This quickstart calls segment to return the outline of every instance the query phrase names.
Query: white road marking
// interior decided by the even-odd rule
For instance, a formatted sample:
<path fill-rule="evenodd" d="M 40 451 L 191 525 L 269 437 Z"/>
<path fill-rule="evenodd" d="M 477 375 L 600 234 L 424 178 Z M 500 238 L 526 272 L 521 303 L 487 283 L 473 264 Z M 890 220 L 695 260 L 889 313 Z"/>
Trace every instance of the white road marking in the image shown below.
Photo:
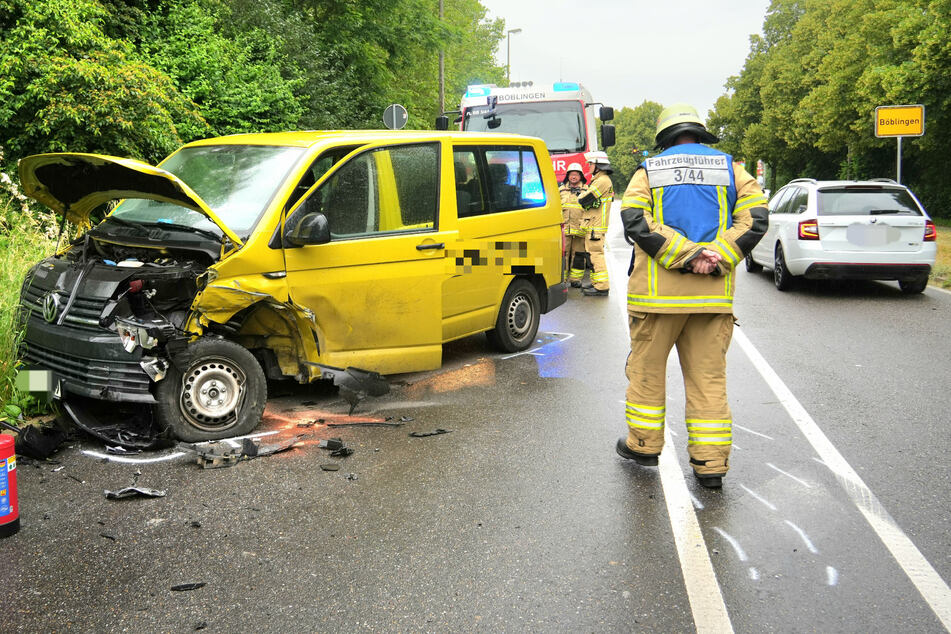
<path fill-rule="evenodd" d="M 713 527 L 713 530 L 727 540 L 736 553 L 738 558 L 742 562 L 748 561 L 748 557 L 737 540 L 719 527 Z"/>
<path fill-rule="evenodd" d="M 784 475 L 799 483 L 807 488 L 812 488 L 812 485 L 805 481 L 777 467 L 771 463 L 767 461 L 766 465 L 783 475 Z"/>
<path fill-rule="evenodd" d="M 809 414 L 741 330 L 737 327 L 734 331 L 733 341 L 737 341 L 805 437 L 813 447 L 827 467 L 831 470 L 853 502 L 893 556 L 947 630 L 951 631 L 951 590 L 941 577 L 885 509 L 874 494 L 824 434 Z"/>
<path fill-rule="evenodd" d="M 777 511 L 777 507 L 769 501 L 763 497 L 759 495 L 741 483 L 739 486 L 750 495 L 773 511 Z"/>
<path fill-rule="evenodd" d="M 749 577 L 750 579 L 754 581 L 758 581 L 760 577 L 758 570 L 754 567 L 750 567 L 748 571 Z"/>
<path fill-rule="evenodd" d="M 827 580 L 827 586 L 834 586 L 838 584 L 838 572 L 835 568 L 831 566 L 826 566 Z"/>
<path fill-rule="evenodd" d="M 785 523 L 798 533 L 800 537 L 806 545 L 810 552 L 814 554 L 819 554 L 819 552 L 803 529 L 802 529 L 792 522 L 788 520 L 785 520 Z"/>
<path fill-rule="evenodd" d="M 695 508 L 699 510 L 703 510 L 705 508 L 702 502 L 691 493 L 690 492 L 690 497 Z"/>
<path fill-rule="evenodd" d="M 111 462 L 133 464 L 142 464 L 162 462 L 171 460 L 185 455 L 184 451 L 162 456 L 150 458 L 136 458 L 109 454 L 90 450 L 82 450 L 81 453 L 98 459 L 106 459 Z"/>
<path fill-rule="evenodd" d="M 698 634 L 730 634 L 734 631 L 729 616 L 697 518 L 679 461 L 676 445 L 672 442 L 673 434 L 668 425 L 666 429 L 665 449 L 659 457 L 659 470 L 670 522 L 695 625 Z M 622 281 L 627 279 L 626 272 L 616 257 L 607 257 L 606 261 L 615 284 L 609 298 L 611 302 L 627 322 L 626 285 Z M 616 218 L 617 208 L 611 211 Z M 616 221 L 612 226 L 616 227 L 621 224 Z M 619 208 L 619 201 L 614 204 Z"/>
<path fill-rule="evenodd" d="M 774 438 L 765 434 L 761 433 L 734 423 L 733 427 L 737 428 L 749 433 L 771 440 L 774 440 Z"/>

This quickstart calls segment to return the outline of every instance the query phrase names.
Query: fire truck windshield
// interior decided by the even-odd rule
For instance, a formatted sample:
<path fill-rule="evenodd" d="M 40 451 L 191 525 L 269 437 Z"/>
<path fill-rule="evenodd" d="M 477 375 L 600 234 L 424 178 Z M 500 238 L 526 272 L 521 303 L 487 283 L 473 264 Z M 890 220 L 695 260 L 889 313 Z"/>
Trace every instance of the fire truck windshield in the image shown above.
<path fill-rule="evenodd" d="M 584 123 L 584 114 L 581 103 L 576 101 L 501 103 L 496 106 L 496 117 L 501 123 L 498 127 L 488 128 L 489 119 L 484 118 L 486 106 L 467 109 L 464 130 L 513 133 L 539 137 L 544 140 L 550 152 L 578 152 L 586 149 L 586 139 Z"/>

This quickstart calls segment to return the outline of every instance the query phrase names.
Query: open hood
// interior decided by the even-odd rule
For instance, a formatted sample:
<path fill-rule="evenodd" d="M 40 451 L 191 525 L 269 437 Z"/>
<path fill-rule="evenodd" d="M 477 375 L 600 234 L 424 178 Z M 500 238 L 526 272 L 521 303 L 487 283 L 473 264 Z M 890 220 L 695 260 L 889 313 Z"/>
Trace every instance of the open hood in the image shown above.
<path fill-rule="evenodd" d="M 190 187 L 173 174 L 162 169 L 137 160 L 104 155 L 77 153 L 52 153 L 28 156 L 18 162 L 22 190 L 24 194 L 45 205 L 74 224 L 82 228 L 89 227 L 91 211 L 109 201 L 127 198 L 149 199 L 179 205 L 202 213 L 218 226 L 235 245 L 242 245 L 241 240 Z"/>

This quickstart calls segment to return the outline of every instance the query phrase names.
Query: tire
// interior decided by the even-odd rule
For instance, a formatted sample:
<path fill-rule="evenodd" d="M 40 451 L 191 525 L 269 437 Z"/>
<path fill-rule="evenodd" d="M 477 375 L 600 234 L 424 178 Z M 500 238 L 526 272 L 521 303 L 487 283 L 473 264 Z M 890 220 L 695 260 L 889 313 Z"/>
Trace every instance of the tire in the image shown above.
<path fill-rule="evenodd" d="M 929 279 L 927 275 L 913 280 L 899 280 L 899 286 L 903 294 L 920 294 L 927 288 Z"/>
<path fill-rule="evenodd" d="M 531 283 L 523 279 L 516 279 L 509 286 L 503 298 L 494 329 L 485 332 L 490 344 L 501 352 L 518 352 L 528 349 L 534 342 L 540 320 L 540 302 L 537 290 Z"/>
<path fill-rule="evenodd" d="M 785 262 L 783 249 L 781 244 L 776 244 L 775 257 L 773 272 L 774 284 L 779 291 L 786 291 L 792 289 L 794 282 L 794 276 L 788 270 Z"/>
<path fill-rule="evenodd" d="M 177 364 L 172 364 L 165 378 L 157 384 L 155 412 L 160 428 L 184 442 L 199 442 L 243 435 L 252 431 L 259 424 L 267 399 L 267 383 L 261 366 L 249 351 L 234 342 L 218 339 L 200 339 L 187 347 Z"/>
<path fill-rule="evenodd" d="M 760 264 L 754 261 L 750 252 L 750 254 L 745 255 L 745 262 L 746 270 L 751 273 L 760 273 L 764 267 Z"/>

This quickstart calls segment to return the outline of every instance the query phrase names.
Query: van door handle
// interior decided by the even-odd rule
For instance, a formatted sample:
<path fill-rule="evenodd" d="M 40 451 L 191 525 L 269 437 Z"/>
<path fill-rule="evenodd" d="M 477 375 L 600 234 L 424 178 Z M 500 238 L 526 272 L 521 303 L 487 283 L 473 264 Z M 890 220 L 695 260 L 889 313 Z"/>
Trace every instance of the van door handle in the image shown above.
<path fill-rule="evenodd" d="M 430 250 L 445 249 L 445 243 L 429 243 L 427 244 L 420 244 L 416 246 L 416 249 L 421 251 L 424 250 Z"/>

